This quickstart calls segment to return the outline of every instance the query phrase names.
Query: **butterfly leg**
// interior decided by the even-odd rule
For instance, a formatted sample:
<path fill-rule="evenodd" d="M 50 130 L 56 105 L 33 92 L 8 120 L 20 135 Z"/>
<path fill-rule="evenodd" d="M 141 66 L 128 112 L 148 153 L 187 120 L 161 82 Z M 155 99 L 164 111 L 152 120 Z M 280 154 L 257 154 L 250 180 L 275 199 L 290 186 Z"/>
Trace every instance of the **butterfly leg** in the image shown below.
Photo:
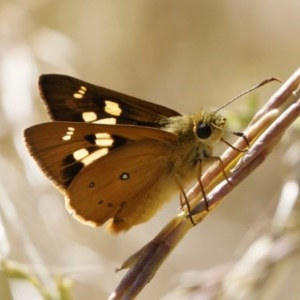
<path fill-rule="evenodd" d="M 197 179 L 200 185 L 201 189 L 201 190 L 205 204 L 207 212 L 209 209 L 209 207 L 208 202 L 206 196 L 206 195 L 203 184 L 201 179 L 202 173 L 202 160 L 199 160 L 198 162 L 198 166 L 197 171 L 198 169 Z"/>
<path fill-rule="evenodd" d="M 246 149 L 241 149 L 237 148 L 231 144 L 223 138 L 221 138 L 222 143 L 223 142 L 230 147 L 235 150 L 239 152 L 247 152 L 250 147 L 249 141 L 248 140 L 245 134 L 240 132 L 230 132 L 233 134 L 237 136 L 242 137 L 246 144 L 247 145 Z"/>
<path fill-rule="evenodd" d="M 228 184 L 230 184 L 231 186 L 231 182 L 228 177 L 225 171 L 225 168 L 223 160 L 221 158 L 217 156 L 208 156 L 207 159 L 213 161 L 218 161 L 219 165 L 221 166 L 223 175 Z"/>
<path fill-rule="evenodd" d="M 231 185 L 232 184 L 227 175 L 225 171 L 224 163 L 222 159 L 220 157 L 216 157 L 216 158 L 219 162 L 219 164 L 220 164 L 222 168 L 222 172 L 224 177 L 227 182 L 227 183 Z"/>
<path fill-rule="evenodd" d="M 202 160 L 199 160 L 198 165 L 198 171 L 197 178 L 200 185 L 204 201 L 205 201 L 206 209 L 207 210 L 209 210 L 209 207 L 208 202 L 206 196 L 205 190 L 201 179 L 202 173 Z M 217 156 L 208 156 L 206 157 L 206 161 L 208 160 L 215 161 L 217 160 L 222 169 L 222 172 L 225 179 L 228 183 L 228 184 L 232 184 L 231 183 L 225 171 L 224 164 L 221 158 Z"/>
<path fill-rule="evenodd" d="M 174 174 L 174 178 L 177 185 L 180 191 L 180 202 L 181 208 L 185 205 L 186 205 L 188 212 L 188 216 L 191 222 L 195 227 L 196 225 L 196 224 L 193 219 L 191 215 L 191 208 L 187 197 L 183 187 L 179 179 L 177 174 Z"/>

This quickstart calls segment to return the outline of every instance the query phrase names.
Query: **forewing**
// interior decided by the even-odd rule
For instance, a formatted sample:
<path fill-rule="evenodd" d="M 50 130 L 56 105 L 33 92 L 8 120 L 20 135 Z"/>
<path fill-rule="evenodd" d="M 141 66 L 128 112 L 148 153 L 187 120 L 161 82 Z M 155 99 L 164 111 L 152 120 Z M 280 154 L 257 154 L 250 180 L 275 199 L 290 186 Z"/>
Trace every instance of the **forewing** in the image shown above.
<path fill-rule="evenodd" d="M 49 114 L 53 120 L 62 121 L 89 122 L 95 122 L 103 124 L 129 124 L 142 126 L 159 127 L 158 122 L 161 117 L 168 117 L 181 115 L 178 112 L 157 104 L 152 103 L 88 83 L 70 76 L 53 74 L 41 75 L 39 81 L 39 89 L 46 106 Z"/>
<path fill-rule="evenodd" d="M 92 168 L 95 161 L 101 166 L 103 159 L 110 160 L 111 164 L 115 163 L 110 158 L 113 153 L 118 149 L 124 149 L 126 145 L 138 143 L 140 141 L 144 140 L 157 141 L 163 144 L 176 141 L 176 136 L 172 134 L 159 129 L 126 125 L 103 125 L 87 123 L 67 122 L 51 122 L 33 126 L 25 130 L 25 140 L 30 152 L 46 175 L 62 190 L 65 191 L 73 180 L 84 168 L 88 167 Z M 143 156 L 143 153 L 135 153 L 133 154 Z M 148 149 L 139 149 L 142 151 Z M 106 169 L 105 177 L 108 171 Z"/>

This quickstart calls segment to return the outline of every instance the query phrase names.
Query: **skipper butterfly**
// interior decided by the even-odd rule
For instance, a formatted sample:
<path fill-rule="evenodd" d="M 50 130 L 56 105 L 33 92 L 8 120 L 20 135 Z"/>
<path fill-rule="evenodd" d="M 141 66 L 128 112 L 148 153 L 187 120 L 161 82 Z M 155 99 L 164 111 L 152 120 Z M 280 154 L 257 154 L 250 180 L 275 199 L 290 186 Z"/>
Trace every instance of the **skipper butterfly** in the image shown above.
<path fill-rule="evenodd" d="M 179 192 L 185 197 L 184 188 L 195 179 L 200 180 L 202 164 L 212 158 L 214 144 L 222 139 L 226 119 L 217 112 L 201 111 L 191 115 L 183 115 L 169 108 L 107 89 L 64 75 L 49 74 L 40 76 L 39 83 L 40 93 L 53 122 L 36 125 L 25 130 L 25 138 L 28 149 L 43 171 L 65 196 L 67 209 L 79 220 L 90 225 L 100 226 L 106 223 L 108 229 L 112 232 L 126 231 L 133 226 L 146 221 L 154 215 L 157 211 L 174 193 Z"/>

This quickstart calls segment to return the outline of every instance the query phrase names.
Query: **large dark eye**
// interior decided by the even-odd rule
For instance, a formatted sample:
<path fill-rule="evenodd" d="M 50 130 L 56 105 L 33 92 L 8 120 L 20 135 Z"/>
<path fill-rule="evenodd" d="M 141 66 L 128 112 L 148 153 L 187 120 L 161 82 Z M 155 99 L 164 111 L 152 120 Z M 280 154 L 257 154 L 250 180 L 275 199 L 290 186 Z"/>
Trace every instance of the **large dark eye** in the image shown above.
<path fill-rule="evenodd" d="M 212 130 L 210 126 L 206 124 L 202 123 L 198 125 L 196 129 L 196 135 L 201 139 L 206 139 L 211 136 Z"/>

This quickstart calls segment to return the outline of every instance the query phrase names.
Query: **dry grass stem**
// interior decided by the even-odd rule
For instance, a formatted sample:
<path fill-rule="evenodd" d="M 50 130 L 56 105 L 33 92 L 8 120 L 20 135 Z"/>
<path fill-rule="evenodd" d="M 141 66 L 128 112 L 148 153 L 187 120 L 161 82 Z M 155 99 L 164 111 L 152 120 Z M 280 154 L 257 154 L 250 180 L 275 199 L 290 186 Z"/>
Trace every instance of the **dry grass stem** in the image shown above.
<path fill-rule="evenodd" d="M 279 141 L 287 128 L 299 117 L 300 109 L 299 93 L 294 91 L 299 90 L 300 80 L 300 69 L 298 69 L 287 81 L 270 99 L 266 104 L 255 116 L 245 132 L 247 138 L 251 145 L 246 154 L 230 148 L 221 156 L 226 172 L 229 176 L 230 184 L 225 180 L 221 168 L 215 164 L 201 177 L 207 193 L 206 197 L 210 208 L 207 212 L 206 207 L 204 202 L 199 184 L 195 185 L 187 194 L 192 210 L 193 219 L 196 224 L 200 223 L 207 214 L 218 205 L 227 194 L 259 166 L 268 156 L 274 147 Z M 186 210 L 179 214 L 167 224 L 157 236 L 131 257 L 122 265 L 120 269 L 129 268 L 129 270 L 113 293 L 109 299 L 133 299 L 151 279 L 163 262 L 190 229 L 193 227 L 187 215 Z M 246 147 L 244 139 L 240 138 L 233 146 L 242 150 Z"/>

